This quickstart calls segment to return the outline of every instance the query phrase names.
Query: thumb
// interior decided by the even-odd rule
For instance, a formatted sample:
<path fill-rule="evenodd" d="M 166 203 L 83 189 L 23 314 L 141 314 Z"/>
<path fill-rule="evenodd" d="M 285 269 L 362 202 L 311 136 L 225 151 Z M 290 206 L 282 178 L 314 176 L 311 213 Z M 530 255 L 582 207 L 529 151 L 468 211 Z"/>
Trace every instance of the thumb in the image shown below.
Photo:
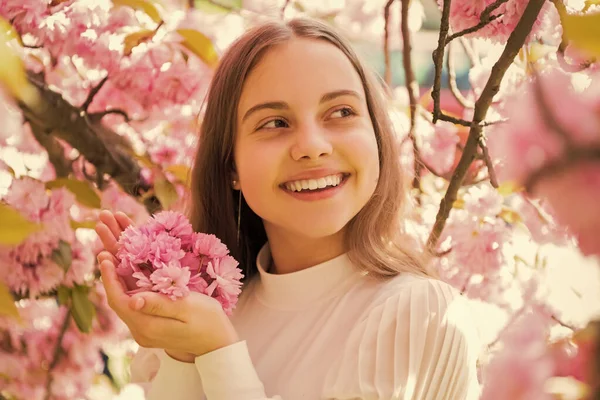
<path fill-rule="evenodd" d="M 149 292 L 143 292 L 132 296 L 129 301 L 129 307 L 134 310 L 145 314 L 174 319 L 186 322 L 182 315 L 182 303 L 185 299 L 171 300 L 165 295 L 159 293 Z"/>

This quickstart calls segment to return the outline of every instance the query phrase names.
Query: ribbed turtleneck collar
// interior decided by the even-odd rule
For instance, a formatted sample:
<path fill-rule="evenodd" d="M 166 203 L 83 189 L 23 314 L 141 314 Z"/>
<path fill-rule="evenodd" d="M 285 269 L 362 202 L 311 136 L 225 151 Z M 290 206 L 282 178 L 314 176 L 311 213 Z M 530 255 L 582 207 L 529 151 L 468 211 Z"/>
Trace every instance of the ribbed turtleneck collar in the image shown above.
<path fill-rule="evenodd" d="M 262 302 L 274 308 L 287 309 L 300 309 L 316 301 L 323 300 L 334 297 L 342 291 L 346 286 L 351 284 L 354 280 L 363 275 L 351 262 L 346 253 L 324 262 L 302 270 L 285 274 L 275 274 L 268 272 L 272 258 L 269 245 L 267 242 L 260 251 L 257 257 L 257 266 L 259 273 L 259 282 L 257 283 L 256 294 Z"/>

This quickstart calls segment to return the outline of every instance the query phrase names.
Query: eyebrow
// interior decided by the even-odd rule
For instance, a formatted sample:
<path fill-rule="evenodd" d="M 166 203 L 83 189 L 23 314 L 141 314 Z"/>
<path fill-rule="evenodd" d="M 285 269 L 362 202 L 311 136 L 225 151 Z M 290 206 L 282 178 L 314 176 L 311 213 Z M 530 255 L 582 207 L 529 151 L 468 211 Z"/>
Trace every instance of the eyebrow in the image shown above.
<path fill-rule="evenodd" d="M 264 109 L 282 110 L 286 110 L 290 108 L 286 102 L 280 101 L 276 101 L 274 102 L 267 102 L 258 104 L 250 108 L 245 114 L 242 119 L 242 123 L 246 120 L 254 113 Z M 356 98 L 362 101 L 362 96 L 357 92 L 353 90 L 336 90 L 338 91 L 329 92 L 323 95 L 320 100 L 320 104 L 330 101 L 338 97 L 345 96 L 351 96 Z"/>

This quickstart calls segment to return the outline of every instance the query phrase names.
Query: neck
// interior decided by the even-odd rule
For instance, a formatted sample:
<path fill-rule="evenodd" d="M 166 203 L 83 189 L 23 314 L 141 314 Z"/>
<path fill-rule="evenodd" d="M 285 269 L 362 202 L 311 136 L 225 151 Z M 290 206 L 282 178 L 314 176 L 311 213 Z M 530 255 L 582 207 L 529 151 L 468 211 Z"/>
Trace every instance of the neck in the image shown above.
<path fill-rule="evenodd" d="M 265 226 L 272 258 L 272 263 L 268 272 L 275 274 L 285 274 L 303 270 L 332 259 L 344 253 L 343 230 L 333 235 L 327 237 L 315 238 L 303 236 L 277 230 L 277 232 Z"/>

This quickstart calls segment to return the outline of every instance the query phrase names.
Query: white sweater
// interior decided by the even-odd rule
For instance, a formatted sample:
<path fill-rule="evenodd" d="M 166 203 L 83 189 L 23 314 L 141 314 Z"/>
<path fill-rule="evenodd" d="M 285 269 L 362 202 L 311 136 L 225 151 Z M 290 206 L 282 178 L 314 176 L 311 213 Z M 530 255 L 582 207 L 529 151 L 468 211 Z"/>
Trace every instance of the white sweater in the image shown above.
<path fill-rule="evenodd" d="M 479 397 L 476 363 L 479 344 L 477 333 L 464 298 L 449 285 L 437 280 L 405 274 L 385 280 L 376 280 L 356 270 L 345 254 L 313 267 L 293 273 L 278 275 L 268 273 L 263 266 L 270 265 L 270 251 L 267 243 L 260 252 L 257 261 L 259 272 L 244 288 L 231 320 L 241 338 L 240 342 L 196 358 L 195 363 L 185 363 L 171 359 L 163 350 L 140 348 L 132 363 L 132 381 L 144 385 L 149 400 L 315 400 L 319 399 L 404 400 L 473 400 Z"/>

